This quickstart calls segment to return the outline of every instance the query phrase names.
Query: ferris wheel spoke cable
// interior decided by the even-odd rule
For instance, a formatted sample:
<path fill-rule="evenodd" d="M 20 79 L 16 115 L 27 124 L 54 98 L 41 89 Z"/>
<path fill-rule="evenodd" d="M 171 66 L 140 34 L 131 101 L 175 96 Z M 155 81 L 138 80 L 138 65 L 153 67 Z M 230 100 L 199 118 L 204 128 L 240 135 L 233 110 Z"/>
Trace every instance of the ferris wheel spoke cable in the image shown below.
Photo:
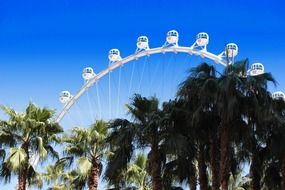
<path fill-rule="evenodd" d="M 75 117 L 71 117 L 71 113 L 68 111 L 66 114 L 70 124 L 74 123 L 79 126 L 80 126 L 80 122 L 77 120 L 73 118 Z"/>
<path fill-rule="evenodd" d="M 131 92 L 133 80 L 134 73 L 137 60 L 135 60 L 132 66 L 131 76 L 129 86 L 129 93 L 128 94 L 132 93 Z"/>
<path fill-rule="evenodd" d="M 121 81 L 121 77 L 122 65 L 119 70 L 119 74 L 118 85 L 118 89 L 117 100 L 116 113 L 116 117 L 118 117 L 119 107 L 120 99 L 120 95 Z"/>
<path fill-rule="evenodd" d="M 111 72 L 109 72 L 109 79 L 108 90 L 109 94 L 108 92 L 109 100 L 109 118 L 111 119 L 112 114 L 111 111 Z"/>
<path fill-rule="evenodd" d="M 96 85 L 96 90 L 97 100 L 99 111 L 99 116 L 101 120 L 102 118 L 102 110 L 101 105 L 100 96 L 98 88 L 98 82 L 96 82 L 95 87 Z"/>
<path fill-rule="evenodd" d="M 167 59 L 166 66 L 164 64 L 164 68 L 165 67 L 163 71 L 164 73 L 163 72 L 163 77 L 162 81 L 163 85 L 162 93 L 164 96 L 167 87 L 169 87 L 172 85 L 166 85 L 165 87 L 165 82 L 168 78 L 166 77 L 170 75 L 166 74 L 169 72 L 170 65 L 173 65 L 172 61 L 174 54 L 171 54 L 170 58 Z M 168 80 L 166 84 L 171 84 L 168 82 Z M 172 75 L 174 74 L 176 73 L 172 73 Z"/>
<path fill-rule="evenodd" d="M 111 105 L 112 117 L 116 116 L 117 111 L 116 107 L 117 109 L 117 104 L 118 96 L 120 91 L 118 87 L 119 87 L 119 83 L 121 83 L 120 68 L 122 68 L 122 65 L 119 69 L 118 67 L 118 73 L 112 74 L 111 79 L 111 99 L 112 103 Z"/>
<path fill-rule="evenodd" d="M 164 79 L 163 81 L 165 70 L 166 58 L 164 55 L 163 60 L 163 62 L 161 66 L 162 68 L 161 69 L 161 73 L 160 73 L 162 77 L 160 77 L 159 85 L 160 83 L 161 85 L 161 91 L 160 91 L 163 96 L 164 88 Z"/>
<path fill-rule="evenodd" d="M 93 122 L 95 122 L 95 118 L 93 110 L 92 106 L 93 107 L 91 104 L 89 92 L 89 88 L 86 93 L 87 95 L 87 99 L 89 108 L 92 121 Z"/>
<path fill-rule="evenodd" d="M 81 113 L 82 112 L 80 111 L 84 109 L 80 109 L 79 104 L 78 106 L 78 102 L 76 102 L 75 105 L 76 109 L 74 110 L 76 110 L 76 114 L 78 115 L 80 123 L 80 126 L 83 126 L 84 125 L 84 121 L 83 123 L 84 120 L 83 117 Z"/>
<path fill-rule="evenodd" d="M 102 119 L 103 118 L 108 116 L 108 111 L 109 107 L 108 109 L 109 102 L 108 95 L 109 97 L 108 86 L 108 77 L 106 77 L 106 81 L 107 79 L 105 86 L 106 84 L 105 88 L 101 87 L 103 86 L 103 83 L 100 83 L 99 85 L 99 81 L 97 85 L 98 91 L 97 95 L 98 93 L 100 100 L 100 107 Z M 102 98 L 103 97 L 105 98 Z"/>
<path fill-rule="evenodd" d="M 172 69 L 170 70 L 174 73 L 170 74 L 170 81 L 172 85 L 170 85 L 174 88 L 173 91 L 176 92 L 175 87 L 176 89 L 175 80 L 176 82 L 177 72 L 177 68 L 175 67 Z M 173 65 L 177 65 L 177 57 L 175 53 L 174 57 L 174 61 Z"/>
<path fill-rule="evenodd" d="M 157 62 L 156 66 L 153 76 L 151 76 L 150 81 L 149 88 L 150 86 L 150 95 L 152 96 L 155 94 L 152 94 L 152 88 L 151 90 L 152 86 L 152 85 L 154 81 L 155 75 L 156 77 L 159 69 L 159 68 L 163 61 L 163 59 L 160 59 L 158 63 Z M 165 56 L 165 54 L 162 55 Z"/>
<path fill-rule="evenodd" d="M 96 88 L 96 84 L 94 84 L 94 89 L 92 88 L 89 89 L 89 95 L 90 103 L 93 113 L 93 118 L 95 122 L 97 117 L 98 118 L 100 119 L 98 115 L 99 115 L 99 104 L 96 96 L 97 96 Z"/>
<path fill-rule="evenodd" d="M 167 94 L 167 93 L 169 90 L 169 88 L 172 88 L 173 82 L 174 84 L 173 80 L 170 79 L 174 77 L 172 76 L 177 74 L 175 73 L 173 68 L 172 68 L 173 66 L 176 67 L 176 64 L 174 62 L 174 56 L 176 56 L 176 53 L 172 53 L 170 57 L 166 63 L 166 66 L 163 78 L 164 82 L 163 95 Z M 165 97 L 165 101 L 166 99 L 168 97 Z"/>
<path fill-rule="evenodd" d="M 164 92 L 164 84 L 165 80 L 164 82 L 165 70 L 165 65 L 167 65 L 169 58 L 168 56 L 167 58 L 165 53 L 162 59 L 161 66 L 160 72 L 161 71 L 160 75 L 163 76 L 158 79 L 161 81 L 158 81 L 158 84 L 160 84 L 160 92 L 163 96 Z M 158 95 L 157 93 L 156 97 Z"/>
<path fill-rule="evenodd" d="M 147 79 L 150 79 L 151 74 L 150 73 L 150 69 L 151 61 L 149 58 L 147 66 Z M 147 84 L 148 88 L 147 91 L 148 89 L 150 93 L 150 86 L 148 85 Z"/>
<path fill-rule="evenodd" d="M 139 87 L 138 92 L 141 93 L 141 86 L 144 74 L 146 65 L 148 60 L 148 57 L 145 57 L 145 59 L 143 63 L 142 73 L 141 74 L 139 82 Z"/>

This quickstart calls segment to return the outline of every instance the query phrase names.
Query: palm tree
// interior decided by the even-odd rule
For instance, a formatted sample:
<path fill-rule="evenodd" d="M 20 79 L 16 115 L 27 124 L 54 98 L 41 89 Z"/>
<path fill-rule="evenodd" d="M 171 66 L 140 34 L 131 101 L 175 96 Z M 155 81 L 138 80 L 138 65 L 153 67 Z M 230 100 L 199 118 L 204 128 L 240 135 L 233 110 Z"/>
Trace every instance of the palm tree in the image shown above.
<path fill-rule="evenodd" d="M 117 119 L 110 124 L 111 131 L 107 140 L 110 145 L 110 149 L 112 153 L 108 156 L 108 162 L 105 173 L 105 178 L 110 185 L 114 185 L 115 189 L 119 189 L 126 186 L 126 182 L 125 178 L 124 173 L 133 155 L 135 147 L 135 143 L 133 143 L 136 135 L 136 128 L 134 124 L 129 121 L 125 119 Z"/>
<path fill-rule="evenodd" d="M 49 190 L 70 190 L 74 189 L 75 190 L 76 188 L 74 184 L 75 181 L 78 177 L 78 173 L 74 170 L 70 172 L 68 172 L 64 169 L 67 167 L 67 161 L 66 163 L 64 159 L 59 159 L 54 165 L 50 165 L 46 167 L 45 172 L 41 173 L 40 176 L 41 180 L 46 182 L 46 184 L 50 186 L 48 189 Z"/>
<path fill-rule="evenodd" d="M 134 159 L 128 166 L 126 171 L 124 175 L 125 175 L 126 181 L 131 186 L 136 189 L 139 190 L 150 190 L 151 188 L 150 181 L 150 177 L 148 173 L 147 172 L 147 158 L 143 153 L 139 153 Z"/>
<path fill-rule="evenodd" d="M 270 80 L 275 85 L 275 81 L 269 72 L 264 74 L 256 76 L 251 76 L 247 77 L 246 85 L 248 90 L 247 94 L 248 102 L 247 100 L 246 116 L 248 124 L 248 128 L 247 132 L 249 133 L 243 141 L 247 144 L 244 148 L 247 149 L 250 155 L 251 159 L 250 174 L 251 172 L 251 186 L 253 190 L 259 190 L 261 187 L 262 170 L 266 152 L 264 146 L 267 142 L 269 129 L 266 123 L 271 117 L 271 111 L 272 103 L 271 98 L 267 90 L 267 84 Z"/>
<path fill-rule="evenodd" d="M 245 80 L 247 60 L 236 63 L 232 65 L 227 66 L 224 72 L 218 80 L 218 87 L 217 100 L 218 112 L 221 119 L 220 130 L 219 128 L 220 138 L 220 174 L 221 186 L 222 190 L 228 190 L 228 184 L 230 176 L 230 172 L 232 163 L 231 154 L 233 147 L 232 145 L 236 139 L 233 138 L 238 137 L 237 132 L 242 128 L 246 128 L 246 123 L 242 117 L 243 109 L 245 104 L 244 95 L 246 91 L 245 84 Z"/>
<path fill-rule="evenodd" d="M 90 190 L 97 190 L 99 182 L 99 177 L 102 170 L 102 161 L 108 152 L 106 140 L 108 132 L 107 124 L 101 120 L 97 120 L 91 127 L 87 129 L 83 128 L 73 128 L 71 134 L 63 138 L 63 139 L 66 144 L 64 151 L 67 155 L 78 159 L 78 173 L 79 177 L 77 180 L 77 182 L 81 183 L 82 189 L 87 183 Z"/>
<path fill-rule="evenodd" d="M 162 137 L 161 148 L 165 158 L 166 158 L 163 168 L 163 185 L 164 189 L 171 189 L 180 188 L 176 186 L 184 182 L 190 186 L 191 190 L 195 190 L 197 185 L 197 148 L 195 144 L 194 137 L 195 135 L 193 131 L 191 126 L 189 126 L 189 111 L 185 109 L 185 102 L 180 100 L 174 100 L 163 104 L 163 109 L 164 115 L 168 115 L 164 119 L 165 127 L 163 130 Z"/>
<path fill-rule="evenodd" d="M 127 106 L 128 112 L 132 118 L 133 122 L 123 119 L 118 119 L 113 121 L 110 126 L 112 130 L 109 141 L 112 145 L 114 149 L 114 155 L 110 157 L 108 165 L 106 171 L 106 177 L 111 184 L 118 184 L 121 179 L 122 179 L 121 175 L 123 170 L 127 168 L 127 165 L 132 157 L 135 145 L 141 148 L 149 148 L 148 159 L 149 170 L 151 177 L 153 190 L 161 190 L 162 188 L 161 170 L 162 164 L 162 156 L 160 147 L 161 131 L 161 122 L 163 115 L 159 108 L 159 104 L 158 100 L 154 96 L 148 99 L 137 94 L 135 94 L 131 104 Z"/>
<path fill-rule="evenodd" d="M 138 155 L 136 155 L 128 165 L 126 170 L 124 171 L 122 175 L 124 179 L 124 183 L 122 187 L 121 187 L 118 189 L 130 190 L 134 189 L 139 190 L 150 190 L 151 188 L 150 177 L 147 171 L 147 157 L 142 153 L 138 153 Z M 109 185 L 108 190 L 115 189 L 113 188 L 109 188 L 114 185 L 110 184 Z"/>
<path fill-rule="evenodd" d="M 218 132 L 218 128 L 220 123 L 220 118 L 217 112 L 217 105 L 216 96 L 218 87 L 216 74 L 217 72 L 214 67 L 209 65 L 205 63 L 203 63 L 198 66 L 190 70 L 189 77 L 182 83 L 178 92 L 178 96 L 183 102 L 184 100 L 187 105 L 185 109 L 189 112 L 188 118 L 192 118 L 188 122 L 188 127 L 192 127 L 191 131 L 196 131 L 195 138 L 196 136 L 196 143 L 198 147 L 198 159 L 199 173 L 200 189 L 207 189 L 208 187 L 206 160 L 207 155 L 211 156 L 210 157 L 210 164 L 212 171 L 212 189 L 218 190 L 220 185 L 219 178 L 219 157 L 217 156 L 219 152 L 218 140 L 219 140 Z"/>
<path fill-rule="evenodd" d="M 235 175 L 231 175 L 229 181 L 229 190 L 245 190 L 246 185 L 252 180 L 246 176 L 242 176 L 242 170 L 241 170 Z"/>
<path fill-rule="evenodd" d="M 267 151 L 265 163 L 265 169 L 264 180 L 265 186 L 269 189 L 285 189 L 285 145 L 284 147 L 285 139 L 285 102 L 282 100 L 273 100 L 272 105 L 271 114 L 271 118 L 267 120 L 268 134 L 267 147 Z"/>
<path fill-rule="evenodd" d="M 197 137 L 196 142 L 198 146 L 198 157 L 200 189 L 207 189 L 205 158 L 209 153 L 212 172 L 212 189 L 219 189 L 221 183 L 223 189 L 227 189 L 230 175 L 235 172 L 235 168 L 249 156 L 250 151 L 254 158 L 261 158 L 257 153 L 253 151 L 254 144 L 261 144 L 263 136 L 259 135 L 264 129 L 262 125 L 263 130 L 256 131 L 256 124 L 263 123 L 261 120 L 266 118 L 267 109 L 270 104 L 267 89 L 267 81 L 275 82 L 271 75 L 267 73 L 259 76 L 251 77 L 246 77 L 246 67 L 249 60 L 244 60 L 228 66 L 218 79 L 216 76 L 217 71 L 211 66 L 204 63 L 192 69 L 188 78 L 181 86 L 178 92 L 178 97 L 190 105 L 186 107 L 190 114 L 189 117 L 192 124 L 192 128 L 197 131 L 195 136 Z M 260 167 L 257 163 L 256 159 L 252 159 L 253 166 L 258 170 Z M 258 179 L 258 175 L 255 173 L 255 178 Z M 248 152 L 243 151 L 247 147 Z M 220 139 L 220 145 L 217 144 Z M 260 180 L 251 180 L 255 182 Z M 216 155 L 220 152 L 220 156 Z"/>
<path fill-rule="evenodd" d="M 36 164 L 32 162 L 32 158 L 39 158 L 41 162 L 49 155 L 57 158 L 58 156 L 57 152 L 53 149 L 52 144 L 55 143 L 59 143 L 59 139 L 57 135 L 63 131 L 61 127 L 58 124 L 51 121 L 54 111 L 46 108 L 40 108 L 35 105 L 30 103 L 26 109 L 26 111 L 22 113 L 18 113 L 11 108 L 6 107 L 2 107 L 2 109 L 9 119 L 0 121 L 0 143 L 2 146 L 2 150 L 10 149 L 10 152 L 1 165 L 1 170 L 0 177 L 6 182 L 10 181 L 11 175 L 13 174 L 18 176 L 18 190 L 25 190 L 27 182 L 31 184 L 36 177 Z"/>

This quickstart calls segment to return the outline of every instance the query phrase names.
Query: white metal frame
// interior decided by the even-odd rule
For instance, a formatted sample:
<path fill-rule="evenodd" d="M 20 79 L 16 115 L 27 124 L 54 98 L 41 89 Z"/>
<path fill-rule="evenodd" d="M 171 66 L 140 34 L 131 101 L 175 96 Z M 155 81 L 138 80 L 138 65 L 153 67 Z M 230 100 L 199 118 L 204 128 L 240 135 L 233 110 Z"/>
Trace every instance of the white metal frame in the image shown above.
<path fill-rule="evenodd" d="M 100 79 L 112 71 L 121 66 L 127 63 L 140 58 L 142 57 L 149 56 L 153 54 L 157 54 L 169 52 L 180 53 L 187 53 L 191 55 L 195 55 L 205 57 L 210 59 L 224 66 L 228 65 L 227 64 L 226 60 L 219 56 L 214 54 L 207 51 L 202 51 L 196 50 L 190 47 L 177 46 L 173 46 L 169 47 L 161 47 L 148 49 L 126 57 L 118 61 L 111 64 L 104 70 L 99 73 L 93 78 L 88 81 L 87 82 L 72 98 L 69 102 L 65 104 L 62 110 L 58 116 L 56 117 L 55 122 L 60 122 L 63 118 L 64 116 L 75 103 L 85 92 L 88 89 L 95 83 Z"/>

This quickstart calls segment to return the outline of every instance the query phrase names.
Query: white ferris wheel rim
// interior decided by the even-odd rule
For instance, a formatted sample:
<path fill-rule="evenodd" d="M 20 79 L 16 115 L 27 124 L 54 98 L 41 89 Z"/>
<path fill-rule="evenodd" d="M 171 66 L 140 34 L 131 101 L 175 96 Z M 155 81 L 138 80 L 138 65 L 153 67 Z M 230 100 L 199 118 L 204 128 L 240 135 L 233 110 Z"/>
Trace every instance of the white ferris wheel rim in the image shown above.
<path fill-rule="evenodd" d="M 224 66 L 228 65 L 227 64 L 226 60 L 224 60 L 222 56 L 213 54 L 214 53 L 209 52 L 206 50 L 198 50 L 191 48 L 193 47 L 177 46 L 163 47 L 151 48 L 130 55 L 122 59 L 111 64 L 105 69 L 100 72 L 93 78 L 87 81 L 75 95 L 65 104 L 63 108 L 60 112 L 55 119 L 55 122 L 59 123 L 77 101 L 91 86 L 102 78 L 109 73 L 123 65 L 134 60 L 138 59 L 142 57 L 149 56 L 154 54 L 158 54 L 170 52 L 177 53 L 187 53 L 191 55 L 193 55 L 205 57 L 215 62 Z"/>

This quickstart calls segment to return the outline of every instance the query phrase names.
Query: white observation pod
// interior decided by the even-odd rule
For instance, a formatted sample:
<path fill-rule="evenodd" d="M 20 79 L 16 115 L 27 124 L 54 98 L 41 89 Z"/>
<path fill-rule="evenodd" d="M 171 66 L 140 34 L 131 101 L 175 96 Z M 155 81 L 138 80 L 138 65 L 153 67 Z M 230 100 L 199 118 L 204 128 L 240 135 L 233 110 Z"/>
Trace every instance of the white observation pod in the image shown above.
<path fill-rule="evenodd" d="M 114 62 L 122 60 L 121 59 L 120 55 L 120 51 L 117 49 L 111 49 L 109 52 L 109 53 L 108 57 L 111 62 Z"/>
<path fill-rule="evenodd" d="M 147 37 L 145 36 L 140 36 L 139 38 L 138 36 L 137 43 L 137 48 L 141 50 L 144 50 L 149 48 L 149 42 Z"/>
<path fill-rule="evenodd" d="M 238 52 L 238 46 L 234 43 L 230 43 L 226 45 L 226 49 L 225 53 L 226 51 L 226 56 L 230 58 L 232 58 L 236 56 L 237 56 Z"/>
<path fill-rule="evenodd" d="M 82 76 L 84 80 L 89 80 L 95 77 L 95 74 L 92 68 L 91 67 L 87 67 L 83 69 Z"/>
<path fill-rule="evenodd" d="M 167 33 L 166 41 L 170 44 L 177 44 L 178 43 L 179 35 L 177 31 L 176 30 L 172 30 Z"/>
<path fill-rule="evenodd" d="M 62 91 L 60 94 L 60 98 L 59 99 L 61 103 L 65 104 L 72 99 L 72 96 L 69 91 Z"/>
<path fill-rule="evenodd" d="M 263 64 L 259 63 L 256 63 L 252 64 L 250 71 L 250 75 L 253 76 L 264 74 L 265 69 L 264 68 Z"/>
<path fill-rule="evenodd" d="M 272 98 L 276 100 L 284 100 L 285 102 L 285 94 L 283 92 L 279 91 L 276 92 L 275 91 L 272 95 Z"/>
<path fill-rule="evenodd" d="M 197 45 L 201 47 L 201 46 L 205 46 L 208 45 L 209 41 L 209 37 L 207 33 L 203 32 L 199 33 L 198 33 L 196 37 L 196 41 Z"/>

